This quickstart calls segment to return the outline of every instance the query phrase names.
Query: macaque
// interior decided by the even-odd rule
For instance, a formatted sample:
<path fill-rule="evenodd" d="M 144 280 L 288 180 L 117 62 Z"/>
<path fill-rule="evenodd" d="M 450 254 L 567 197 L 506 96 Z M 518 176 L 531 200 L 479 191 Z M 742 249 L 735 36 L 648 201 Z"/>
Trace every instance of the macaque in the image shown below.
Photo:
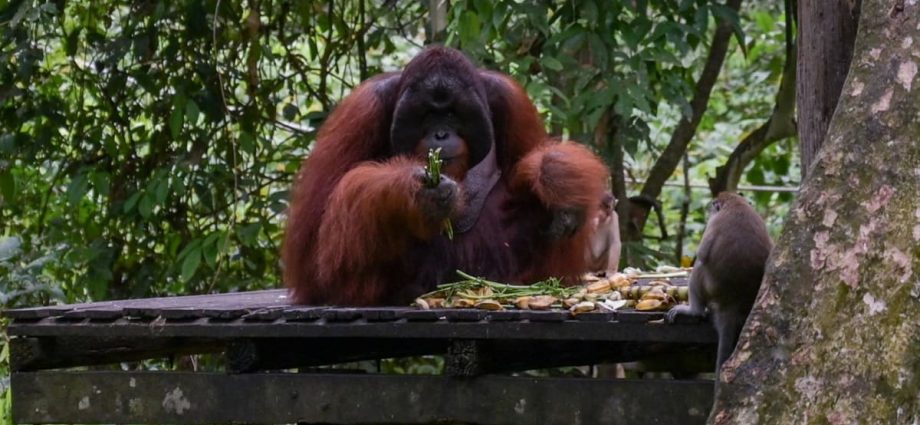
<path fill-rule="evenodd" d="M 767 259 L 772 248 L 772 243 L 763 220 L 742 196 L 733 193 L 721 192 L 710 206 L 710 216 L 699 247 L 695 264 L 689 279 L 689 305 L 676 306 L 667 313 L 667 322 L 672 323 L 680 316 L 704 317 L 709 312 L 718 335 L 718 347 L 716 368 L 717 374 L 723 363 L 733 352 L 743 326 L 753 306 L 761 284 Z"/>
<path fill-rule="evenodd" d="M 597 214 L 591 223 L 594 230 L 589 242 L 588 256 L 587 263 L 591 272 L 605 272 L 609 275 L 617 272 L 621 249 L 621 246 L 618 215 L 615 210 L 616 204 L 616 198 L 608 191 L 601 201 L 600 207 Z"/>

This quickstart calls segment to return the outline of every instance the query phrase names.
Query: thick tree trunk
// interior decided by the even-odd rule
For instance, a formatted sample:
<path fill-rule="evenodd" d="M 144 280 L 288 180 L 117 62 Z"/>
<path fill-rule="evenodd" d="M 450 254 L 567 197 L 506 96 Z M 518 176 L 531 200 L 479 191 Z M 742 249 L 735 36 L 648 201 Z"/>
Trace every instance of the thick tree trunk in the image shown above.
<path fill-rule="evenodd" d="M 903 0 L 864 0 L 852 65 L 825 140 L 773 253 L 758 300 L 748 320 L 735 352 L 723 367 L 710 421 L 719 424 L 794 424 L 817 423 L 844 424 L 920 424 L 920 192 L 920 80 L 917 76 L 920 62 L 920 2 Z"/>
<path fill-rule="evenodd" d="M 804 179 L 825 137 L 829 123 L 837 106 L 841 89 L 847 76 L 857 29 L 859 10 L 859 0 L 798 0 L 798 37 L 797 98 L 801 161 L 801 172 Z"/>

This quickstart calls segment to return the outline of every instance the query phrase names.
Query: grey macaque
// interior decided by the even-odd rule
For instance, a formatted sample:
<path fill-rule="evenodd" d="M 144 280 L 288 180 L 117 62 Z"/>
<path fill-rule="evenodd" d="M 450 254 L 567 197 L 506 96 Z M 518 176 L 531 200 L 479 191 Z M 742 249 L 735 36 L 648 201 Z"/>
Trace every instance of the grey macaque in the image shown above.
<path fill-rule="evenodd" d="M 690 316 L 703 317 L 708 313 L 718 334 L 718 350 L 716 367 L 717 373 L 724 362 L 733 352 L 743 326 L 752 308 L 763 278 L 765 266 L 772 247 L 772 243 L 763 220 L 742 196 L 722 191 L 711 204 L 710 215 L 689 280 L 689 305 L 676 306 L 667 313 L 667 321 L 672 323 L 680 316 Z"/>

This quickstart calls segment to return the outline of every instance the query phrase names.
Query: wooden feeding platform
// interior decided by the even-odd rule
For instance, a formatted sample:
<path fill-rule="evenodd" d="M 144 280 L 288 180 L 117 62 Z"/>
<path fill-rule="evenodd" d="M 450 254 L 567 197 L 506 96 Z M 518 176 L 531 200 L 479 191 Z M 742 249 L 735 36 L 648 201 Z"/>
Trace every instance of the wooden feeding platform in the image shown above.
<path fill-rule="evenodd" d="M 572 314 L 565 310 L 506 310 L 312 307 L 290 305 L 284 290 L 114 301 L 10 310 L 3 314 L 10 319 L 13 418 L 18 423 L 366 423 L 591 424 L 622 423 L 640 419 L 646 424 L 704 423 L 712 401 L 712 380 L 622 379 L 535 377 L 514 372 L 562 366 L 634 361 L 670 353 L 711 352 L 717 339 L 709 323 L 664 324 L 663 313 L 626 310 Z M 404 375 L 357 372 L 321 366 L 346 362 L 434 354 L 446 356 L 443 375 Z M 224 372 L 140 371 L 127 367 L 98 370 L 86 367 L 198 353 L 220 353 Z"/>

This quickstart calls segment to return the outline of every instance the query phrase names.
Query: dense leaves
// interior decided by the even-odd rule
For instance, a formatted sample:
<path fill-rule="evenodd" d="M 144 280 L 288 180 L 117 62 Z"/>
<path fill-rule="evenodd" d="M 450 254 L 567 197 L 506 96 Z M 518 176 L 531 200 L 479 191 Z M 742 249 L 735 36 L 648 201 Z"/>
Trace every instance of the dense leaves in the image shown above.
<path fill-rule="evenodd" d="M 381 71 L 384 59 L 409 43 L 396 37 L 400 32 L 416 36 L 424 10 L 409 3 L 394 11 L 386 5 L 329 4 L 318 2 L 290 2 L 269 6 L 209 1 L 166 2 L 162 1 L 83 3 L 0 2 L 0 100 L 0 133 L 3 242 L 3 279 L 5 305 L 26 294 L 72 300 L 249 289 L 277 285 L 277 245 L 292 176 L 308 150 L 318 124 L 355 81 Z"/>

